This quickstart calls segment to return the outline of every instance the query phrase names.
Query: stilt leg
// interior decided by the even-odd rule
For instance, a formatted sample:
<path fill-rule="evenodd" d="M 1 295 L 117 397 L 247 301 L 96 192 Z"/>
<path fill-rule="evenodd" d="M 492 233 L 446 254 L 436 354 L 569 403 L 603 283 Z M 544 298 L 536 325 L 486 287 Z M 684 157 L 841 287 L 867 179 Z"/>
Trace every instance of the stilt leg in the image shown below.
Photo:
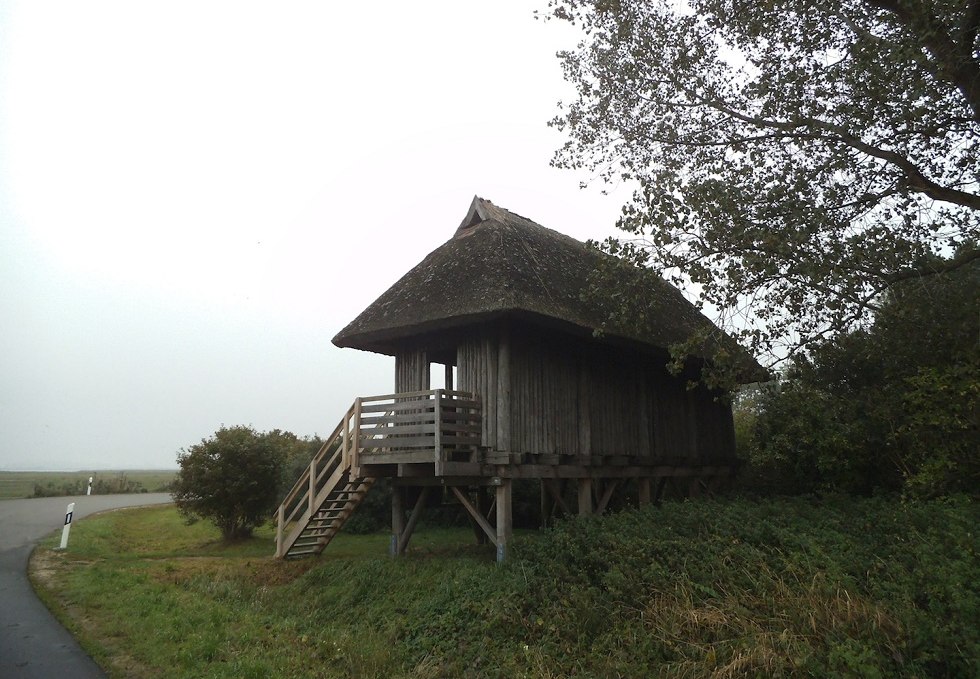
<path fill-rule="evenodd" d="M 497 544 L 497 562 L 505 561 L 508 544 L 512 535 L 512 481 L 508 479 L 501 479 L 501 484 L 496 487 L 496 522 Z"/>

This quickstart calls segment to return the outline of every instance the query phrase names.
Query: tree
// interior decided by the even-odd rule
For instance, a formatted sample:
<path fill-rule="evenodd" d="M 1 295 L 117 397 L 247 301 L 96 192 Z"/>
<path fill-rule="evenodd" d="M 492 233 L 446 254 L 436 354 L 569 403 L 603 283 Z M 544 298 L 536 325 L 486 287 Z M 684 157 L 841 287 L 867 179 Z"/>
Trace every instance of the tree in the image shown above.
<path fill-rule="evenodd" d="M 721 0 L 550 0 L 549 16 L 581 26 L 585 36 L 576 49 L 560 53 L 566 77 L 578 94 L 551 123 L 569 135 L 553 161 L 557 166 L 590 170 L 607 183 L 624 180 L 638 186 L 618 223 L 628 236 L 605 244 L 610 251 L 669 274 L 677 284 L 692 284 L 701 301 L 719 309 L 723 322 L 768 363 L 775 363 L 827 337 L 868 324 L 898 283 L 955 269 L 980 257 L 980 74 L 980 0 L 772 0 L 764 3 Z M 936 259 L 955 250 L 957 258 Z"/>
<path fill-rule="evenodd" d="M 180 511 L 191 521 L 199 517 L 210 520 L 218 527 L 226 541 L 249 537 L 254 529 L 270 518 L 278 502 L 281 477 L 287 450 L 297 440 L 293 434 L 277 430 L 260 434 L 247 426 L 222 427 L 211 437 L 178 454 L 179 470 L 171 492 Z"/>
<path fill-rule="evenodd" d="M 763 391 L 754 404 L 749 458 L 760 490 L 806 491 L 830 488 L 866 494 L 876 490 L 900 490 L 923 498 L 953 492 L 977 493 L 980 488 L 980 405 L 980 324 L 976 304 L 980 281 L 980 261 L 955 271 L 897 285 L 886 299 L 873 325 L 816 345 L 808 355 L 795 357 L 787 376 L 774 391 Z"/>

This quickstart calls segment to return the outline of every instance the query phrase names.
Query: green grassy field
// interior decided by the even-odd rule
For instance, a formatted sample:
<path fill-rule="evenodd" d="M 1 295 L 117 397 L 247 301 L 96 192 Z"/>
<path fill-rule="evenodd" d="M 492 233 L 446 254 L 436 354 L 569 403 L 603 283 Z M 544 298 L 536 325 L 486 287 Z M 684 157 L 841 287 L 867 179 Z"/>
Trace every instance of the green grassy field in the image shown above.
<path fill-rule="evenodd" d="M 176 469 L 171 471 L 163 470 L 85 470 L 69 472 L 9 471 L 0 471 L 0 500 L 31 497 L 37 484 L 44 488 L 60 489 L 64 486 L 78 484 L 83 493 L 90 476 L 105 481 L 117 482 L 121 477 L 140 484 L 140 487 L 148 492 L 157 492 L 171 482 L 177 474 Z"/>
<path fill-rule="evenodd" d="M 755 501 L 738 500 L 687 502 L 563 523 L 552 530 L 521 535 L 507 563 L 495 565 L 492 548 L 473 546 L 471 530 L 420 528 L 407 558 L 387 558 L 388 535 L 339 536 L 320 558 L 289 562 L 274 561 L 271 530 L 261 529 L 254 540 L 225 546 L 208 523 L 185 525 L 173 507 L 122 510 L 80 521 L 73 530 L 70 552 L 55 552 L 56 534 L 35 551 L 30 572 L 40 595 L 112 677 L 641 677 L 839 676 L 866 677 L 980 677 L 980 563 L 976 526 L 980 524 L 978 504 L 963 499 L 915 504 L 885 499 L 795 499 Z"/>

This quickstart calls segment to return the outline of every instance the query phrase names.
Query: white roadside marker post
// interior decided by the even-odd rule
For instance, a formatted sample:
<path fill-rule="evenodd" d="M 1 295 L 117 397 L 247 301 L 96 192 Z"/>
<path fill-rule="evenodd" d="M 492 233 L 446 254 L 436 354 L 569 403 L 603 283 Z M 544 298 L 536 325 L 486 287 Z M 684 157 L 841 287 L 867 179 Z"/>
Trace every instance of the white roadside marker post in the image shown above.
<path fill-rule="evenodd" d="M 90 476 L 88 482 L 88 486 L 86 495 L 90 496 L 91 494 L 92 489 L 93 477 Z"/>
<path fill-rule="evenodd" d="M 59 549 L 64 550 L 67 546 L 74 507 L 75 507 L 75 503 L 71 503 L 67 507 L 61 541 Z"/>

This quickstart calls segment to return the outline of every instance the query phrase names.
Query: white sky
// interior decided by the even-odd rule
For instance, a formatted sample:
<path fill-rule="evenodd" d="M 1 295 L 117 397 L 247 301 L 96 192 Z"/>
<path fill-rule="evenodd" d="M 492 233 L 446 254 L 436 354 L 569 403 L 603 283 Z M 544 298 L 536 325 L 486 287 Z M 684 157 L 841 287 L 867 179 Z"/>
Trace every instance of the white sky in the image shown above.
<path fill-rule="evenodd" d="M 226 424 L 286 429 L 301 435 L 329 433 L 355 396 L 389 392 L 393 385 L 393 359 L 333 346 L 330 339 L 393 282 L 452 235 L 475 194 L 581 240 L 611 235 L 626 189 L 605 198 L 597 187 L 580 191 L 581 176 L 548 167 L 562 136 L 545 126 L 562 98 L 572 98 L 554 53 L 578 40 L 571 27 L 533 20 L 534 2 L 181 2 L 60 2 L 0 0 L 0 469 L 174 468 L 176 453 Z"/>

